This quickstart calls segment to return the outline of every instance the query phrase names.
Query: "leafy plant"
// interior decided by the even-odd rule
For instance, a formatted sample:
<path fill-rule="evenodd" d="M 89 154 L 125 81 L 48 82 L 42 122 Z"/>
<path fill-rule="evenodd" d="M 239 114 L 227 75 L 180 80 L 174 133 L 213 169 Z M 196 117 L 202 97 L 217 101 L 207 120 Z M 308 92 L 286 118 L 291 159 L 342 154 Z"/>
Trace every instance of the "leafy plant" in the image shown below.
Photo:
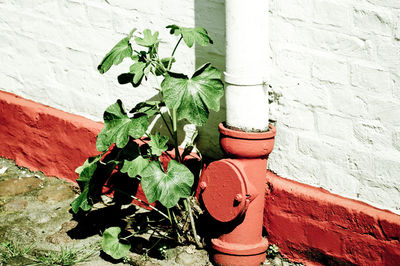
<path fill-rule="evenodd" d="M 0 262 L 6 263 L 12 258 L 18 257 L 20 256 L 24 256 L 29 253 L 32 249 L 33 248 L 33 244 L 27 245 L 16 242 L 10 241 L 12 242 L 4 242 L 0 243 Z"/>
<path fill-rule="evenodd" d="M 269 244 L 267 251 L 267 257 L 272 258 L 276 257 L 279 253 L 279 247 L 274 244 L 270 245 Z"/>
<path fill-rule="evenodd" d="M 94 255 L 97 251 L 93 248 L 84 247 L 78 248 L 64 248 L 62 247 L 60 251 L 49 250 L 35 255 L 34 260 L 40 265 L 64 265 L 62 266 L 74 265 L 78 263 L 83 262 L 87 260 Z"/>
<path fill-rule="evenodd" d="M 72 248 L 63 248 L 59 251 L 50 250 L 42 251 L 34 250 L 34 244 L 25 244 L 17 242 L 11 241 L 13 242 L 6 242 L 0 243 L 0 264 L 9 265 L 9 261 L 14 258 L 23 257 L 32 262 L 28 265 L 74 265 L 80 262 L 85 261 L 91 257 L 97 252 L 96 248 L 92 247 Z M 13 266 L 16 263 L 11 263 Z"/>
<path fill-rule="evenodd" d="M 140 102 L 128 113 L 119 99 L 104 111 L 104 127 L 97 137 L 96 147 L 100 154 L 89 158 L 76 171 L 79 175 L 78 183 L 81 188 L 81 195 L 71 203 L 72 210 L 76 213 L 80 210 L 89 211 L 95 203 L 101 200 L 100 195 L 105 184 L 112 191 L 134 198 L 135 191 L 127 190 L 117 184 L 122 178 L 117 172 L 127 175 L 132 180 L 139 181 L 149 203 L 158 202 L 166 208 L 168 215 L 156 208 L 152 207 L 169 220 L 176 230 L 176 234 L 180 237 L 177 214 L 182 208 L 178 206 L 183 198 L 183 207 L 190 218 L 195 242 L 198 241 L 193 222 L 190 200 L 194 190 L 193 186 L 195 179 L 194 175 L 185 164 L 185 157 L 192 151 L 194 144 L 189 142 L 181 152 L 178 147 L 178 121 L 183 120 L 201 127 L 207 122 L 210 110 L 218 111 L 220 107 L 220 99 L 223 95 L 223 84 L 221 80 L 221 72 L 209 63 L 202 66 L 191 75 L 173 72 L 172 67 L 176 61 L 175 54 L 182 40 L 190 49 L 195 43 L 204 47 L 213 43 L 205 28 L 200 27 L 192 28 L 168 25 L 169 32 L 179 38 L 169 57 L 161 58 L 159 52 L 160 44 L 159 33 L 146 29 L 139 35 L 134 29 L 108 52 L 97 68 L 102 75 L 114 65 L 118 65 L 125 59 L 133 60 L 128 72 L 121 74 L 117 80 L 122 84 L 130 83 L 134 87 L 138 87 L 151 76 L 162 79 L 157 88 L 159 93 L 156 100 Z M 121 230 L 118 226 L 104 230 L 102 250 L 116 259 L 123 258 L 129 250 L 129 243 L 122 243 L 119 237 Z M 151 120 L 161 118 L 170 135 L 165 137 L 157 131 L 153 136 L 148 128 Z M 159 156 L 170 156 L 168 166 L 164 168 Z M 167 145 L 170 139 L 172 146 Z"/>

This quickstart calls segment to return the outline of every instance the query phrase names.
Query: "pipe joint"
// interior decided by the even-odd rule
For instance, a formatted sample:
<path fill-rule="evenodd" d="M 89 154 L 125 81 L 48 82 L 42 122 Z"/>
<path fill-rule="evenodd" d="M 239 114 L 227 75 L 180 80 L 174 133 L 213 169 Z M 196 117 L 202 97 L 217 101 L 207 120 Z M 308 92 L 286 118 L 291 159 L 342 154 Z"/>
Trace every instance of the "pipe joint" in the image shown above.
<path fill-rule="evenodd" d="M 265 78 L 259 75 L 239 75 L 226 72 L 224 72 L 224 76 L 225 82 L 231 85 L 240 86 L 254 86 L 263 85 L 267 82 L 265 82 Z"/>

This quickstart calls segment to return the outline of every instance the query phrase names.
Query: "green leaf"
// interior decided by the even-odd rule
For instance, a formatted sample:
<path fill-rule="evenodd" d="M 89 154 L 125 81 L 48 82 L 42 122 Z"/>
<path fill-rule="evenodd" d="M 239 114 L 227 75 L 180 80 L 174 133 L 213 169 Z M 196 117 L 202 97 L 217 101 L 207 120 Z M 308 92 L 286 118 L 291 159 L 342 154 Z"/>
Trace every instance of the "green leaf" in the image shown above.
<path fill-rule="evenodd" d="M 79 177 L 77 181 L 81 189 L 81 193 L 75 200 L 71 202 L 71 208 L 75 214 L 81 209 L 87 211 L 91 209 L 94 203 L 99 201 L 103 186 L 106 181 L 110 176 L 116 165 L 119 161 L 113 160 L 113 151 L 104 157 L 102 161 L 100 161 L 103 155 L 103 154 L 96 156 L 88 158 L 83 165 L 77 168 L 75 172 L 79 173 Z M 117 153 L 122 155 L 122 152 Z"/>
<path fill-rule="evenodd" d="M 148 56 L 148 52 L 144 51 L 136 51 L 135 49 L 134 53 L 135 52 L 131 57 L 131 59 L 135 62 L 144 62 L 144 64 L 147 60 Z"/>
<path fill-rule="evenodd" d="M 124 147 L 128 142 L 130 136 L 134 138 L 138 138 L 142 137 L 147 129 L 149 122 L 148 117 L 144 115 L 139 117 L 135 117 L 129 118 L 126 113 L 122 104 L 121 100 L 116 100 L 118 101 L 107 108 L 104 114 L 104 120 L 105 126 L 102 130 L 97 137 L 96 147 L 98 151 L 103 151 L 109 148 L 111 144 L 115 143 L 118 148 Z"/>
<path fill-rule="evenodd" d="M 158 37 L 159 33 L 157 32 L 156 32 L 152 35 L 150 30 L 149 29 L 145 29 L 143 32 L 143 38 L 137 37 L 136 36 L 135 41 L 138 45 L 146 47 L 150 47 L 156 44 L 158 44 L 159 40 Z"/>
<path fill-rule="evenodd" d="M 150 63 L 144 68 L 143 72 L 146 78 L 147 78 L 149 74 L 150 74 L 152 69 L 153 69 L 153 67 Z"/>
<path fill-rule="evenodd" d="M 93 175 L 97 167 L 97 164 L 101 158 L 101 155 L 97 155 L 99 156 L 94 156 L 87 159 L 82 166 L 80 166 L 74 171 L 79 174 L 79 178 L 76 180 L 85 183 L 89 182 Z"/>
<path fill-rule="evenodd" d="M 186 44 L 189 48 L 191 48 L 195 42 L 202 46 L 208 46 L 208 45 L 213 43 L 212 39 L 210 37 L 205 29 L 201 27 L 189 28 L 184 27 L 180 27 L 174 24 L 175 25 L 170 25 L 166 27 L 170 29 L 170 33 L 176 35 L 176 36 L 181 35 L 183 38 Z"/>
<path fill-rule="evenodd" d="M 132 55 L 132 49 L 130 44 L 129 41 L 133 32 L 131 32 L 131 34 L 123 39 L 114 46 L 109 53 L 105 56 L 101 62 L 98 67 L 99 72 L 102 74 L 106 72 L 110 69 L 112 65 L 116 65 L 120 64 L 123 60 L 124 58 L 133 56 Z"/>
<path fill-rule="evenodd" d="M 129 39 L 132 38 L 133 35 L 136 30 L 136 28 L 133 28 L 130 32 L 128 36 Z"/>
<path fill-rule="evenodd" d="M 162 152 L 166 151 L 168 148 L 166 144 L 168 141 L 168 137 L 166 136 L 161 136 L 159 132 L 157 132 L 156 135 L 151 135 L 151 141 L 148 143 L 151 149 L 151 153 L 154 155 L 159 156 L 163 153 Z"/>
<path fill-rule="evenodd" d="M 128 173 L 129 176 L 133 178 L 134 178 L 138 175 L 141 175 L 142 172 L 148 165 L 150 163 L 148 159 L 143 158 L 142 156 L 139 156 L 135 159 L 130 161 L 126 160 L 125 159 L 124 164 L 121 170 L 122 173 Z"/>
<path fill-rule="evenodd" d="M 129 141 L 128 144 L 121 149 L 118 149 L 118 155 L 116 159 L 117 160 L 121 162 L 122 162 L 125 160 L 132 160 L 139 156 L 140 152 L 140 150 L 139 146 L 136 142 L 132 141 Z"/>
<path fill-rule="evenodd" d="M 74 213 L 78 213 L 79 209 L 79 208 L 85 211 L 87 211 L 91 209 L 93 205 L 89 203 L 88 199 L 89 185 L 90 184 L 86 184 L 85 187 L 85 188 L 81 193 L 71 204 L 71 208 Z"/>
<path fill-rule="evenodd" d="M 159 162 L 157 161 L 153 161 L 143 170 L 141 175 L 142 177 L 141 181 L 142 187 L 147 199 L 151 203 L 157 200 L 166 207 L 170 208 L 176 205 L 180 198 L 186 198 L 190 196 L 192 186 L 194 182 L 194 176 L 187 167 L 174 160 L 171 160 L 168 165 L 167 173 L 164 173 Z"/>
<path fill-rule="evenodd" d="M 89 183 L 93 176 L 97 168 L 99 162 L 101 158 L 102 155 L 94 156 L 87 159 L 82 166 L 80 166 L 74 171 L 79 174 L 79 178 L 77 180 L 81 185 L 82 191 L 80 195 L 76 199 L 71 202 L 71 208 L 74 213 L 78 212 L 80 207 L 83 211 L 87 211 L 92 208 L 92 204 L 90 204 L 88 200 L 89 196 L 88 197 L 89 187 Z"/>
<path fill-rule="evenodd" d="M 167 29 L 170 29 L 170 34 L 173 34 L 177 36 L 181 34 L 180 29 L 180 27 L 175 24 L 170 25 L 166 26 Z"/>
<path fill-rule="evenodd" d="M 144 74 L 144 70 L 146 66 L 146 63 L 140 62 L 138 62 L 130 66 L 130 73 L 134 74 L 133 81 L 134 84 L 138 84 L 142 78 Z"/>
<path fill-rule="evenodd" d="M 118 227 L 110 227 L 103 232 L 102 248 L 105 253 L 109 255 L 115 259 L 120 259 L 126 256 L 131 248 L 131 244 L 125 244 L 120 242 L 118 237 L 121 231 L 122 230 Z"/>
<path fill-rule="evenodd" d="M 219 111 L 220 105 L 220 99 L 223 95 L 223 83 L 221 79 L 221 72 L 208 63 L 199 68 L 190 79 L 186 75 L 172 73 L 164 79 L 161 85 L 166 105 L 170 109 L 177 109 L 178 120 L 186 118 L 189 122 L 200 126 L 205 124 L 209 115 L 209 108 L 215 111 Z"/>
<path fill-rule="evenodd" d="M 161 112 L 160 111 L 160 107 L 164 104 L 159 101 L 147 101 L 145 102 L 141 102 L 136 105 L 130 112 L 131 113 L 144 113 L 149 117 L 151 117 L 157 113 Z"/>

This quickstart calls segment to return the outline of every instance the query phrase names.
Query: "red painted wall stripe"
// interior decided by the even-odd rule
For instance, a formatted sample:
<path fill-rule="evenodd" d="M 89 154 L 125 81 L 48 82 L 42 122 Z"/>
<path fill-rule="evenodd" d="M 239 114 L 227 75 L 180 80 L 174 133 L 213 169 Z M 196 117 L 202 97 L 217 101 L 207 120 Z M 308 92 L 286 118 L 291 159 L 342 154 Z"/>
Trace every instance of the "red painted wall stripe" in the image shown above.
<path fill-rule="evenodd" d="M 267 229 L 269 241 L 278 245 L 283 254 L 294 261 L 304 262 L 311 265 L 336 265 L 340 264 L 373 265 L 400 265 L 400 216 L 387 211 L 378 209 L 358 201 L 348 199 L 330 193 L 325 190 L 282 178 L 270 172 L 267 175 L 267 190 L 264 219 L 264 225 Z M 18 165 L 27 167 L 33 170 L 39 170 L 49 175 L 75 180 L 78 175 L 73 171 L 89 157 L 97 153 L 95 147 L 96 136 L 104 125 L 76 115 L 66 113 L 22 98 L 12 94 L 0 91 L 0 156 L 15 160 Z"/>
<path fill-rule="evenodd" d="M 97 135 L 103 127 L 102 123 L 94 122 L 83 117 L 71 114 L 27 100 L 10 93 L 0 91 L 0 156 L 15 160 L 18 165 L 23 166 L 35 171 L 39 170 L 47 175 L 60 177 L 74 180 L 78 177 L 74 170 L 84 162 L 88 156 L 92 156 L 98 153 L 95 148 L 95 143 Z"/>
<path fill-rule="evenodd" d="M 340 265 L 344 264 L 367 265 L 400 265 L 400 216 L 388 211 L 378 209 L 362 202 L 346 198 L 330 193 L 323 189 L 314 187 L 283 178 L 268 171 L 267 178 L 267 189 L 264 218 L 264 225 L 267 229 L 269 241 L 278 245 L 281 251 L 289 258 L 295 261 L 302 261 L 309 264 L 322 265 Z"/>

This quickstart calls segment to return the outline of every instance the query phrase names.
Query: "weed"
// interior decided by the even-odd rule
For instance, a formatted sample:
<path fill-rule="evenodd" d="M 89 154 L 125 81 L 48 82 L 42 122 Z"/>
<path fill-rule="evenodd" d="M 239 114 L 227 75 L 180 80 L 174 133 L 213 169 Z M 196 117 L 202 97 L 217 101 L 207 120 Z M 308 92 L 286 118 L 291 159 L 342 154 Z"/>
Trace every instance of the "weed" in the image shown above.
<path fill-rule="evenodd" d="M 274 244 L 271 245 L 270 244 L 267 250 L 267 256 L 268 258 L 272 258 L 276 257 L 279 253 L 279 247 Z"/>
<path fill-rule="evenodd" d="M 86 246 L 78 249 L 74 248 L 63 248 L 59 251 L 47 251 L 41 254 L 36 255 L 36 259 L 37 263 L 47 265 L 60 265 L 64 266 L 73 265 L 77 264 L 77 263 L 85 261 L 91 257 L 97 252 L 93 248 L 88 250 Z"/>
<path fill-rule="evenodd" d="M 5 263 L 8 261 L 12 258 L 18 257 L 20 256 L 24 256 L 29 253 L 32 249 L 33 248 L 33 244 L 28 245 L 13 241 L 7 241 L 9 242 L 4 242 L 0 243 L 0 262 Z"/>

